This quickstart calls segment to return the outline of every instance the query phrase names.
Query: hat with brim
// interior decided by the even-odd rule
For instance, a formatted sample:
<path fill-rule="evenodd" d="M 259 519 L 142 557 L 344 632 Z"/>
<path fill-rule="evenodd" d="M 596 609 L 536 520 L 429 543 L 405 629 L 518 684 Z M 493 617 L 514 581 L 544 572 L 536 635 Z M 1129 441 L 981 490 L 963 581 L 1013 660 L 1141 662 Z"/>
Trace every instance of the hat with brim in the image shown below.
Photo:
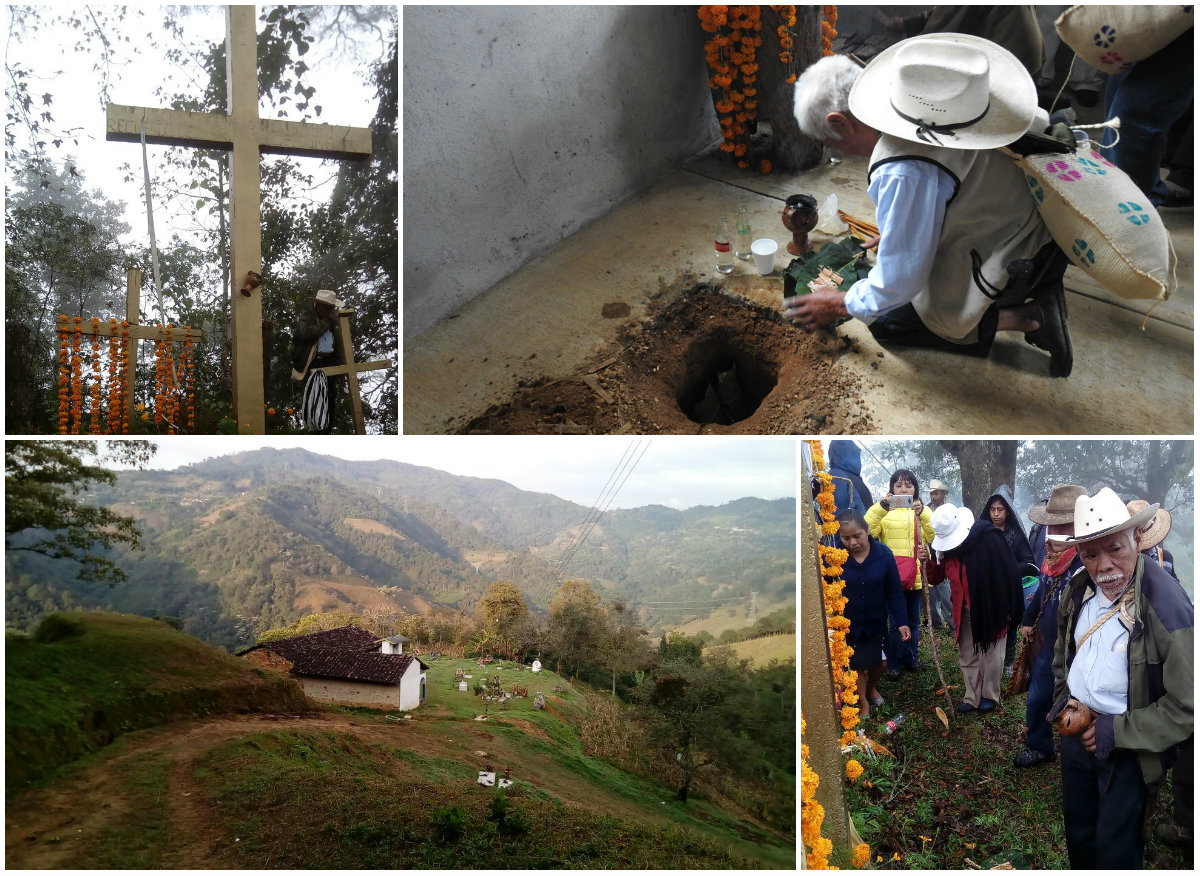
<path fill-rule="evenodd" d="M 935 478 L 930 481 L 928 487 L 929 492 L 941 491 L 948 492 L 949 488 L 945 483 Z"/>
<path fill-rule="evenodd" d="M 1153 516 L 1150 523 L 1141 529 L 1141 546 L 1143 550 L 1156 546 L 1162 542 L 1171 529 L 1172 521 L 1171 515 L 1166 509 L 1159 507 Z M 1141 499 L 1135 499 L 1127 503 L 1126 507 L 1130 514 L 1134 515 L 1149 507 L 1149 503 Z"/>
<path fill-rule="evenodd" d="M 1046 540 L 1065 545 L 1074 545 L 1099 539 L 1132 528 L 1140 529 L 1148 523 L 1159 509 L 1159 504 L 1149 505 L 1135 515 L 1130 514 L 1125 504 L 1111 488 L 1104 487 L 1093 498 L 1086 495 L 1079 496 L 1076 501 L 1074 519 L 1075 536 L 1048 534 Z"/>
<path fill-rule="evenodd" d="M 317 302 L 331 305 L 339 309 L 344 308 L 344 302 L 338 299 L 332 290 L 318 290 L 314 299 Z"/>
<path fill-rule="evenodd" d="M 934 531 L 934 538 L 931 544 L 934 550 L 943 551 L 951 550 L 961 545 L 969 533 L 974 521 L 969 509 L 959 508 L 949 502 L 938 507 L 931 516 L 931 524 Z"/>
<path fill-rule="evenodd" d="M 1069 524 L 1074 522 L 1075 503 L 1078 497 L 1086 494 L 1086 490 L 1081 486 L 1060 484 L 1055 485 L 1046 504 L 1035 506 L 1029 509 L 1028 516 L 1033 522 L 1044 525 Z"/>
<path fill-rule="evenodd" d="M 849 109 L 856 119 L 879 131 L 906 140 L 959 150 L 989 149 L 1010 144 L 1028 131 L 1037 111 L 1037 90 L 1026 68 L 1011 52 L 988 40 L 964 34 L 940 33 L 908 38 L 883 51 L 864 69 L 849 93 Z"/>

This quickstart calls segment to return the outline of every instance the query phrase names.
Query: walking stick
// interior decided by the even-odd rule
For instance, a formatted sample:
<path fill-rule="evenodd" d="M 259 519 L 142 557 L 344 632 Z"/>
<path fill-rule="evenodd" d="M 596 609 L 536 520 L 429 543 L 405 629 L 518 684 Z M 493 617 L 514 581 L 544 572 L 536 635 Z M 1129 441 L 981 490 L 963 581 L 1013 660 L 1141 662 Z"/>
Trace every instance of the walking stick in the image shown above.
<path fill-rule="evenodd" d="M 942 690 L 946 698 L 948 711 L 953 709 L 953 703 L 944 676 L 938 653 L 932 622 L 931 603 L 929 592 L 928 559 L 922 562 L 922 590 L 927 630 L 935 665 Z M 918 544 L 924 545 L 920 531 L 920 527 L 918 522 L 917 531 Z"/>

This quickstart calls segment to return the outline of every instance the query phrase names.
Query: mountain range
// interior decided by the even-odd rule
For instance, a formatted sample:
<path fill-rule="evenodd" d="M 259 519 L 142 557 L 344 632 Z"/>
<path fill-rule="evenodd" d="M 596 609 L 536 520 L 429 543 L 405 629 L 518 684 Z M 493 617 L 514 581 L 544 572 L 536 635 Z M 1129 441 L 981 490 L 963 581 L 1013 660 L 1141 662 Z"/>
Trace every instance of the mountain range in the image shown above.
<path fill-rule="evenodd" d="M 493 580 L 514 580 L 534 610 L 545 610 L 563 579 L 587 579 L 602 597 L 630 603 L 651 631 L 721 615 L 726 626 L 743 622 L 752 602 L 763 613 L 795 602 L 795 501 L 751 498 L 681 510 L 656 505 L 592 515 L 588 508 L 548 494 L 525 491 L 499 480 L 464 477 L 396 461 L 347 461 L 298 449 L 272 449 L 220 457 L 176 469 L 120 472 L 115 484 L 92 487 L 93 500 L 136 518 L 143 530 L 143 550 L 116 552 L 129 580 L 115 587 L 77 582 L 69 565 L 16 551 L 6 554 L 6 625 L 26 630 L 51 610 L 95 608 L 179 618 L 187 632 L 227 649 L 250 643 L 261 631 L 295 622 L 301 615 L 336 609 L 424 612 L 438 606 L 470 612 Z"/>

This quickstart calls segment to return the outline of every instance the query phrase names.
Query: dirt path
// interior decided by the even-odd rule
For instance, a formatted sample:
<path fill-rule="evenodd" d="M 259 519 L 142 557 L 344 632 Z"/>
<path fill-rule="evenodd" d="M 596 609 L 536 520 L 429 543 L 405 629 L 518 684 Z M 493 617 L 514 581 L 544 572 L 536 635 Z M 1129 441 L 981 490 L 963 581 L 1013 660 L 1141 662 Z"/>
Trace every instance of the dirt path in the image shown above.
<path fill-rule="evenodd" d="M 232 865 L 224 853 L 232 841 L 204 798 L 203 787 L 193 778 L 196 761 L 214 745 L 255 733 L 277 730 L 330 731 L 349 733 L 365 742 L 401 746 L 416 753 L 460 761 L 512 765 L 519 777 L 587 811 L 646 821 L 646 808 L 580 780 L 548 755 L 520 751 L 486 725 L 447 728 L 443 720 L 412 721 L 397 725 L 359 723 L 343 715 L 314 713 L 299 716 L 237 715 L 182 723 L 131 733 L 118 740 L 98 762 L 49 787 L 22 794 L 9 801 L 6 810 L 6 868 L 57 869 L 94 866 L 92 854 L 98 836 L 132 814 L 139 795 L 122 779 L 134 766 L 159 757 L 168 768 L 166 841 L 159 864 L 164 868 L 222 868 Z"/>

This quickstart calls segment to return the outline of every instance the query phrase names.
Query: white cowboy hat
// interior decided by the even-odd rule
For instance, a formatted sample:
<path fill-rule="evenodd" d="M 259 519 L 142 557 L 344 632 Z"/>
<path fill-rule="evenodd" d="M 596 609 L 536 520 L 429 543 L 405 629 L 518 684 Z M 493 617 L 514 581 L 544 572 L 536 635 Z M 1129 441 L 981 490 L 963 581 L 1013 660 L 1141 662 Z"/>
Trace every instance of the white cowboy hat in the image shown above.
<path fill-rule="evenodd" d="M 1076 499 L 1074 516 L 1075 536 L 1047 534 L 1047 540 L 1062 544 L 1071 545 L 1094 540 L 1134 527 L 1141 528 L 1151 521 L 1160 506 L 1156 504 L 1147 506 L 1137 513 L 1131 516 L 1125 504 L 1111 488 L 1104 487 L 1093 498 L 1083 494 Z"/>
<path fill-rule="evenodd" d="M 947 502 L 936 509 L 931 516 L 931 524 L 934 531 L 934 538 L 931 545 L 936 551 L 947 551 L 958 547 L 966 538 L 975 521 L 969 509 L 957 507 Z"/>
<path fill-rule="evenodd" d="M 938 491 L 948 492 L 949 488 L 945 483 L 935 478 L 930 481 L 928 487 L 929 492 Z"/>
<path fill-rule="evenodd" d="M 340 301 L 332 290 L 318 290 L 314 298 L 315 301 L 322 303 L 329 304 L 339 309 L 345 307 L 344 302 Z"/>
<path fill-rule="evenodd" d="M 1026 68 L 1011 52 L 988 40 L 964 34 L 941 33 L 918 36 L 900 42 L 880 53 L 862 72 L 849 94 L 849 110 L 858 120 L 882 132 L 906 140 L 961 150 L 989 149 L 1010 144 L 1028 131 L 1037 111 L 1037 90 Z"/>

